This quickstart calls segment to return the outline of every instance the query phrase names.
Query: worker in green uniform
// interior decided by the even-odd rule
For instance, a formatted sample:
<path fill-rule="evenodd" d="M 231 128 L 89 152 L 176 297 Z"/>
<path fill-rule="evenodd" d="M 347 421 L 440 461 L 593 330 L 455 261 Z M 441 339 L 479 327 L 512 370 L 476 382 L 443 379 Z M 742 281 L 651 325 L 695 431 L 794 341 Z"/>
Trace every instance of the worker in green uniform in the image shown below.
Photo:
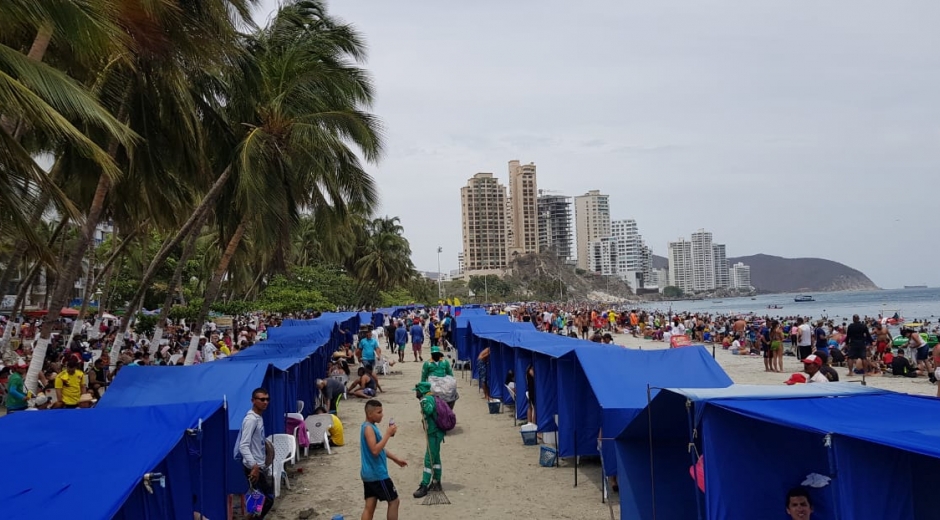
<path fill-rule="evenodd" d="M 454 376 L 449 360 L 443 359 L 443 354 L 439 346 L 432 346 L 430 350 L 431 354 L 431 360 L 425 361 L 422 367 L 421 382 L 427 382 L 430 376 L 441 377 L 450 376 Z"/>
<path fill-rule="evenodd" d="M 412 494 L 416 498 L 421 498 L 427 495 L 432 482 L 432 476 L 434 484 L 439 485 L 441 481 L 442 470 L 440 452 L 440 448 L 444 438 L 445 432 L 438 427 L 436 421 L 436 404 L 435 399 L 431 392 L 431 387 L 430 383 L 422 381 L 415 386 L 416 397 L 420 400 L 420 405 L 422 416 L 422 421 L 426 432 L 427 442 L 427 447 L 424 460 L 423 476 L 419 488 Z"/>

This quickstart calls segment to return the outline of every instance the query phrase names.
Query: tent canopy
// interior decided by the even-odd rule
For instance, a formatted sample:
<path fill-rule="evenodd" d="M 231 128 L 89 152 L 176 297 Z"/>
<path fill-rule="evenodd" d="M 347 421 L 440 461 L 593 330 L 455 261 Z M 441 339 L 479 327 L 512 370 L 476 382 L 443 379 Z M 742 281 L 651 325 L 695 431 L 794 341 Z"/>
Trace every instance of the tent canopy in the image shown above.
<path fill-rule="evenodd" d="M 91 518 L 134 517 L 136 513 L 120 511 L 133 496 L 139 506 L 153 499 L 139 485 L 144 474 L 159 469 L 167 475 L 167 491 L 157 499 L 164 501 L 156 507 L 168 508 L 166 518 L 181 518 L 182 511 L 192 519 L 193 506 L 192 495 L 198 492 L 200 483 L 191 481 L 189 474 L 192 469 L 184 448 L 179 454 L 184 456 L 181 464 L 165 464 L 168 455 L 180 445 L 185 448 L 185 430 L 216 417 L 214 422 L 222 426 L 216 431 L 206 433 L 207 437 L 222 435 L 224 417 L 221 398 L 209 401 L 130 408 L 96 408 L 85 410 L 56 410 L 13 414 L 0 419 L 0 444 L 6 446 L 5 466 L 13 471 L 0 489 L 0 518 L 11 519 L 54 518 Z M 219 453 L 211 457 L 203 450 L 204 471 L 207 476 L 224 472 Z M 224 496 L 219 489 L 214 492 L 217 504 L 204 504 L 202 510 L 207 514 L 225 514 Z M 50 466 L 44 463 L 51 453 L 60 454 L 67 463 Z"/>

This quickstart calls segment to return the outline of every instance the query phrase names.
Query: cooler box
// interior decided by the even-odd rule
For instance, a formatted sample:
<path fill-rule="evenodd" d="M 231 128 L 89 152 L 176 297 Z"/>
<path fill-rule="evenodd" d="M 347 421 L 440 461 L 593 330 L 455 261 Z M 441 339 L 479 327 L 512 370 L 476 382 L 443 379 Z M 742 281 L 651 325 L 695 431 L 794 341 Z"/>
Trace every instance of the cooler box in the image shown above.
<path fill-rule="evenodd" d="M 537 434 L 537 427 L 535 424 L 527 423 L 520 428 L 520 431 L 524 445 L 538 445 Z"/>

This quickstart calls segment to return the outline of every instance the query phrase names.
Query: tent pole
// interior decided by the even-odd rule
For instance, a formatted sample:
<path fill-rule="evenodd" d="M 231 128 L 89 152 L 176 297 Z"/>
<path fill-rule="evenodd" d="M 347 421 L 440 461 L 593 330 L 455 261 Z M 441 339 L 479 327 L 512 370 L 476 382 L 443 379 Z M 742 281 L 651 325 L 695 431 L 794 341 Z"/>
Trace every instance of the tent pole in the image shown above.
<path fill-rule="evenodd" d="M 649 384 L 647 384 L 647 401 L 648 429 L 649 445 L 650 461 L 651 493 L 651 511 L 653 520 L 657 519 L 656 518 L 655 480 L 654 476 L 653 459 L 653 440 L 652 429 L 651 404 L 651 388 Z"/>

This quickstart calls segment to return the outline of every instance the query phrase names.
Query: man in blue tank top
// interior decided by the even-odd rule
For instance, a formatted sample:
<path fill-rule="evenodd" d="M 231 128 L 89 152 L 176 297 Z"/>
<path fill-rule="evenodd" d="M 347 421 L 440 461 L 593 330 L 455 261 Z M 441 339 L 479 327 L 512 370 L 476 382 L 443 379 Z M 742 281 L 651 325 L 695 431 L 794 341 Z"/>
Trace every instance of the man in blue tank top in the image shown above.
<path fill-rule="evenodd" d="M 384 437 L 380 432 L 378 426 L 383 420 L 383 409 L 382 404 L 379 400 L 370 399 L 365 406 L 366 421 L 361 424 L 360 435 L 361 477 L 363 481 L 365 506 L 362 518 L 372 520 L 379 500 L 388 502 L 387 520 L 397 520 L 400 501 L 395 487 L 389 476 L 387 466 L 387 459 L 391 460 L 401 467 L 406 467 L 408 463 L 385 449 L 386 445 L 395 434 L 398 428 L 392 421 L 387 428 Z"/>

